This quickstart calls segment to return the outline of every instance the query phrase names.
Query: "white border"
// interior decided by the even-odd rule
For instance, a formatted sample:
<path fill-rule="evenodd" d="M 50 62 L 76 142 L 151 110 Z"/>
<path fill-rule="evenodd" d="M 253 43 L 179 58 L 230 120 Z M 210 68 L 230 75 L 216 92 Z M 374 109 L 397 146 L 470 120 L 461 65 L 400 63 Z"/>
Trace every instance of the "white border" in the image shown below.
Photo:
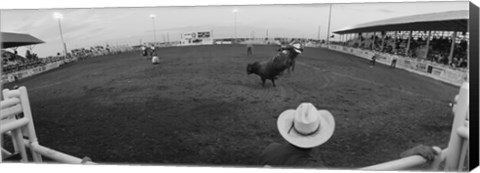
<path fill-rule="evenodd" d="M 34 0 L 11 0 L 9 1 L 2 2 L 0 9 L 36 9 L 43 8 L 41 9 L 50 8 L 91 8 L 114 7 L 145 7 L 168 6 L 195 6 L 218 5 L 249 5 L 272 4 L 300 4 L 323 3 L 358 3 L 393 2 L 431 2 L 427 0 L 294 0 L 231 0 L 227 1 L 213 0 L 180 0 L 182 1 L 174 0 L 165 0 L 161 1 L 155 0 L 83 0 L 44 0 L 40 1 Z M 453 0 L 434 0 L 437 2 L 442 2 L 451 1 Z"/>
<path fill-rule="evenodd" d="M 294 0 L 231 0 L 227 1 L 213 0 L 204 0 L 200 1 L 192 0 L 165 0 L 161 1 L 155 0 L 69 0 L 11 0 L 1 2 L 0 9 L 28 9 L 63 8 L 93 8 L 116 7 L 144 7 L 167 6 L 179 6 L 232 5 L 248 5 L 271 4 L 299 4 L 322 3 L 356 3 L 393 2 L 430 2 L 426 0 Z M 315 170 L 293 169 L 268 169 L 258 168 L 206 167 L 194 167 L 154 166 L 139 166 L 117 165 L 103 165 L 93 166 L 81 165 L 37 164 L 12 164 L 0 163 L 0 168 L 2 172 L 39 172 L 37 171 L 50 173 L 59 172 L 63 173 L 66 172 L 80 173 L 91 172 L 143 172 L 195 172 L 222 173 L 226 172 L 231 173 L 258 172 L 266 173 L 273 172 L 279 173 L 288 172 L 320 172 L 324 173 L 335 172 L 376 172 L 373 171 L 331 170 Z M 480 5 L 479 0 L 472 0 L 473 4 Z M 436 2 L 448 1 L 450 0 L 436 0 Z M 383 171 L 386 172 L 398 172 L 396 171 Z"/>

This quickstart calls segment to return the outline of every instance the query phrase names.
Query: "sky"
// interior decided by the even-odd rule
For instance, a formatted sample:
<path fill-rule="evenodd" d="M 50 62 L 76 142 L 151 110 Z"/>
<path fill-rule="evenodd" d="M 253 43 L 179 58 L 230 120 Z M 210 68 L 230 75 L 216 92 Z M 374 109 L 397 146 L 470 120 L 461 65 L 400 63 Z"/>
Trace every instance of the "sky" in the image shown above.
<path fill-rule="evenodd" d="M 69 50 L 73 49 L 107 44 L 112 45 L 137 45 L 141 42 L 162 41 L 167 38 L 171 41 L 179 41 L 181 33 L 204 31 L 213 31 L 213 38 L 229 38 L 234 37 L 234 28 L 236 20 L 237 37 L 258 37 L 265 38 L 268 29 L 268 37 L 317 38 L 320 27 L 320 39 L 326 39 L 328 26 L 329 7 L 328 3 L 304 4 L 254 5 L 234 5 L 192 6 L 187 7 L 177 6 L 143 7 L 127 8 L 129 7 L 114 8 L 110 7 L 78 8 L 1 9 L 0 30 L 4 32 L 28 33 L 46 42 L 33 47 L 33 51 L 41 57 L 51 56 L 63 50 L 61 41 L 58 20 L 53 18 L 53 12 L 60 12 L 64 18 L 60 21 L 65 41 Z M 433 2 L 375 3 L 341 3 L 332 5 L 330 32 L 350 26 L 373 21 L 397 17 L 428 13 L 459 10 L 468 10 L 468 1 L 458 1 L 456 2 Z M 19 48 L 19 54 L 24 55 L 25 48 Z M 156 18 L 149 18 L 150 14 L 155 14 Z M 233 13 L 233 9 L 238 9 L 238 13 Z M 154 36 L 154 22 L 155 26 L 156 40 Z"/>

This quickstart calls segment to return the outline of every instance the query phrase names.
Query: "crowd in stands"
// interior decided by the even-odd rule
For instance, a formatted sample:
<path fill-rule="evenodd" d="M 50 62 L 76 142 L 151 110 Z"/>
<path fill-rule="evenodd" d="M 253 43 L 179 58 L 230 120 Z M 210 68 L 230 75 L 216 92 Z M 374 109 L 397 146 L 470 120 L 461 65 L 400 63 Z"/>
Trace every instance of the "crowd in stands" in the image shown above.
<path fill-rule="evenodd" d="M 26 50 L 25 56 L 19 56 L 16 49 L 9 49 L 1 50 L 2 58 L 2 74 L 6 74 L 37 67 L 43 66 L 50 63 L 54 63 L 60 61 L 69 62 L 74 57 L 81 59 L 89 57 L 104 56 L 102 55 L 116 54 L 129 51 L 133 49 L 127 45 L 123 45 L 111 47 L 108 45 L 105 46 L 93 46 L 89 48 L 85 48 L 75 49 L 71 50 L 71 53 L 67 53 L 67 59 L 59 53 L 55 56 L 40 58 L 34 53 L 30 50 Z"/>
<path fill-rule="evenodd" d="M 450 62 L 448 58 L 450 53 L 452 40 L 450 37 L 433 37 L 430 41 L 428 51 L 428 56 L 425 56 L 427 48 L 426 46 L 427 42 L 426 39 L 420 37 L 416 38 L 411 38 L 410 43 L 409 51 L 407 52 L 408 39 L 404 38 L 397 38 L 396 40 L 390 36 L 386 36 L 384 42 L 382 50 L 382 41 L 381 37 L 375 36 L 368 37 L 357 37 L 344 42 L 333 42 L 333 43 L 345 45 L 351 47 L 365 49 L 373 50 L 381 52 L 399 55 L 403 55 L 409 57 L 432 62 L 453 68 L 466 68 L 468 64 L 467 55 L 467 40 L 461 40 L 460 43 L 455 44 L 453 56 Z"/>
<path fill-rule="evenodd" d="M 64 56 L 61 56 L 60 53 L 57 53 L 57 56 L 51 56 L 43 58 L 38 58 L 37 54 L 33 53 L 32 54 L 30 50 L 27 50 L 25 56 L 20 56 L 15 49 L 11 50 L 13 51 L 1 50 L 2 58 L 2 70 L 3 74 L 6 74 L 14 72 L 33 68 L 43 66 L 47 64 L 65 60 Z M 67 54 L 67 57 L 71 58 L 71 54 Z"/>
<path fill-rule="evenodd" d="M 77 57 L 80 59 L 89 58 L 87 57 L 92 57 L 109 54 L 110 52 L 110 48 L 107 44 L 107 46 L 93 46 L 89 48 L 83 48 L 75 49 L 71 50 L 73 56 Z"/>
<path fill-rule="evenodd" d="M 130 51 L 133 50 L 132 47 L 126 45 L 114 46 L 109 46 L 108 44 L 105 46 L 96 45 L 98 46 L 92 46 L 88 48 L 84 48 L 74 49 L 71 51 L 73 56 L 78 58 L 81 59 L 85 59 L 85 58 L 101 56 L 113 54 L 117 54 Z"/>
<path fill-rule="evenodd" d="M 325 43 L 325 40 L 320 40 L 304 38 L 274 38 L 274 40 L 276 40 L 282 43 L 283 44 L 287 44 L 292 42 L 296 42 L 300 43 L 304 45 L 309 44 L 316 44 Z"/>
<path fill-rule="evenodd" d="M 296 42 L 301 43 L 305 45 L 318 45 L 321 43 L 325 43 L 325 40 L 321 40 L 305 38 L 296 38 L 278 37 L 274 37 L 272 38 L 240 38 L 234 39 L 232 38 L 216 39 L 213 41 L 224 41 L 228 42 L 244 44 L 248 42 L 253 41 L 257 44 L 279 44 L 277 45 L 287 44 L 292 42 Z"/>
<path fill-rule="evenodd" d="M 31 51 L 27 50 L 26 53 L 25 57 L 19 56 L 16 50 L 14 50 L 11 52 L 5 50 L 1 50 L 2 58 L 2 66 L 3 72 L 4 74 L 22 70 L 36 67 L 44 65 L 45 63 L 43 59 L 39 59 L 37 55 L 35 53 L 31 53 Z"/>

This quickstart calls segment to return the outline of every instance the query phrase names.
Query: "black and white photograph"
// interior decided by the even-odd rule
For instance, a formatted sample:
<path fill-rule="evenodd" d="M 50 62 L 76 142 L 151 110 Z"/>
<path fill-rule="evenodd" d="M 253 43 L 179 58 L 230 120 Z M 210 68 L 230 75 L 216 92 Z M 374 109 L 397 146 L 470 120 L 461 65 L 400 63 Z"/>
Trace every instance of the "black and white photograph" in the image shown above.
<path fill-rule="evenodd" d="M 142 6 L 121 7 L 33 8 L 0 9 L 1 73 L 1 102 L 0 127 L 1 165 L 15 163 L 87 165 L 184 166 L 277 169 L 395 171 L 435 171 L 460 172 L 469 171 L 478 166 L 478 138 L 471 154 L 469 136 L 471 124 L 478 129 L 478 103 L 474 104 L 476 113 L 470 111 L 470 95 L 470 80 L 478 81 L 478 6 L 468 1 L 344 2 L 290 3 Z M 470 113 L 475 119 L 470 125 Z"/>

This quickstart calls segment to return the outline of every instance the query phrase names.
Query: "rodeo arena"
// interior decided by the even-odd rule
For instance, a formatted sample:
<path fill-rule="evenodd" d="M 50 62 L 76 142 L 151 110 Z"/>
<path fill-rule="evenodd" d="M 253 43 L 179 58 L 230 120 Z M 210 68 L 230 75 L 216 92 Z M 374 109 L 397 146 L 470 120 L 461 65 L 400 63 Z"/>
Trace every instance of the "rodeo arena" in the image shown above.
<path fill-rule="evenodd" d="M 215 38 L 213 31 L 199 31 L 183 33 L 180 41 L 168 42 L 146 42 L 135 45 L 99 45 L 66 51 L 51 57 L 38 57 L 32 47 L 45 42 L 29 33 L 1 33 L 2 46 L 1 155 L 2 162 L 18 162 L 86 164 L 108 164 L 113 163 L 218 165 L 235 166 L 340 168 L 370 170 L 413 170 L 468 171 L 469 129 L 469 53 L 468 11 L 450 11 L 448 12 L 400 17 L 366 23 L 334 31 L 326 40 L 298 38 Z M 24 57 L 16 52 L 18 47 L 30 47 Z M 284 158 L 289 155 L 296 158 Z"/>

